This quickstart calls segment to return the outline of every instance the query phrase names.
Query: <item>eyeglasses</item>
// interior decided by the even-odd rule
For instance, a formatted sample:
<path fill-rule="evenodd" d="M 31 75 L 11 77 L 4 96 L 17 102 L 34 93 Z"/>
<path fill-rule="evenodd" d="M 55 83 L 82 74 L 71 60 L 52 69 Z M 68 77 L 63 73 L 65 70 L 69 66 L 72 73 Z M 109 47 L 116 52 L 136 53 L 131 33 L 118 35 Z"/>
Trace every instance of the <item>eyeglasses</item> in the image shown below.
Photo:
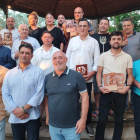
<path fill-rule="evenodd" d="M 83 28 L 81 27 L 85 28 L 89 26 L 86 25 L 82 25 L 84 26 L 80 25 L 79 24 L 79 28 Z"/>

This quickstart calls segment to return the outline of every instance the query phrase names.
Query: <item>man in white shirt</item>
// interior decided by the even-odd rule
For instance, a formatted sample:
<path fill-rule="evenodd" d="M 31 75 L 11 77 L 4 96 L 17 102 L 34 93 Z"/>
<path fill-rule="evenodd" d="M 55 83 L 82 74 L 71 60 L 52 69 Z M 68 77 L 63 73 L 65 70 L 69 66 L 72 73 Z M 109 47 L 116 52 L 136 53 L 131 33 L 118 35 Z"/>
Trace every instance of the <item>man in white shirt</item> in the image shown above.
<path fill-rule="evenodd" d="M 43 45 L 39 48 L 36 50 L 35 51 L 33 57 L 31 61 L 32 64 L 37 66 L 41 68 L 43 71 L 44 69 L 44 74 L 46 75 L 54 70 L 52 62 L 52 58 L 53 54 L 57 51 L 61 51 L 59 49 L 54 46 L 53 46 L 52 42 L 53 40 L 53 36 L 52 38 L 51 32 L 47 31 L 44 31 L 41 38 L 43 42 Z"/>
<path fill-rule="evenodd" d="M 7 28 L 1 30 L 0 33 L 2 35 L 3 41 L 4 39 L 4 33 L 12 33 L 12 42 L 8 44 L 7 45 L 4 41 L 3 44 L 4 46 L 9 48 L 10 50 L 11 48 L 13 43 L 16 39 L 20 38 L 20 35 L 17 28 L 14 27 L 15 23 L 15 21 L 13 17 L 8 17 L 6 21 Z"/>
<path fill-rule="evenodd" d="M 68 59 L 68 67 L 71 69 L 76 70 L 76 65 L 80 65 L 85 64 L 87 65 L 87 75 L 82 76 L 86 79 L 85 80 L 87 85 L 87 88 L 89 96 L 89 108 L 87 120 L 86 125 L 86 130 L 89 136 L 94 136 L 94 132 L 91 127 L 90 122 L 91 124 L 91 92 L 92 88 L 93 76 L 96 72 L 97 70 L 98 60 L 100 55 L 99 46 L 98 42 L 94 39 L 88 35 L 89 26 L 89 22 L 85 18 L 81 18 L 83 19 L 80 19 L 78 24 L 79 28 L 79 36 L 77 36 L 71 39 L 69 43 L 66 55 Z"/>
<path fill-rule="evenodd" d="M 39 43 L 35 38 L 31 37 L 28 36 L 29 30 L 28 26 L 26 24 L 22 24 L 20 25 L 18 30 L 20 34 L 20 38 L 16 39 L 13 44 L 11 53 L 11 57 L 15 60 L 17 60 L 17 66 L 19 63 L 18 59 L 19 55 L 19 47 L 21 44 L 23 40 L 24 43 L 22 44 L 27 44 L 25 43 L 29 44 L 28 43 L 32 45 L 34 51 L 41 46 L 40 45 Z"/>

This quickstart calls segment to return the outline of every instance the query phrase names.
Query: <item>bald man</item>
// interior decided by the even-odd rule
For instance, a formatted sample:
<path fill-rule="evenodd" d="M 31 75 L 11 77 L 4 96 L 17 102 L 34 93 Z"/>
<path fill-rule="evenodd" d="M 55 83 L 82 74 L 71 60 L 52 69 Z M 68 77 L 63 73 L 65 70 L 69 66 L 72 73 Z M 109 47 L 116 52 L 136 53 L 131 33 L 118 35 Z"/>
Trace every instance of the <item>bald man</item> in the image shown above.
<path fill-rule="evenodd" d="M 29 32 L 29 29 L 27 25 L 25 24 L 21 24 L 18 29 L 18 30 L 20 34 L 20 38 L 16 39 L 13 44 L 11 53 L 11 57 L 15 60 L 16 60 L 18 66 L 19 62 L 18 60 L 19 54 L 19 47 L 21 44 L 21 43 L 25 44 L 29 44 L 28 43 L 32 45 L 34 51 L 41 46 L 40 45 L 39 43 L 35 38 L 31 37 L 28 36 Z"/>
<path fill-rule="evenodd" d="M 84 14 L 84 12 L 82 8 L 81 7 L 77 7 L 76 9 L 75 7 L 74 14 L 74 20 L 70 21 L 70 23 L 69 21 L 67 25 L 65 22 L 62 26 L 63 28 L 64 34 L 67 40 L 69 41 L 71 37 L 70 38 L 70 34 L 71 33 L 67 32 L 66 31 L 67 26 L 70 26 L 74 24 L 75 26 L 76 24 L 78 28 L 78 23 L 81 18 L 83 18 Z M 93 30 L 90 21 L 89 23 L 89 27 L 90 27 L 88 31 L 89 35 L 93 34 Z M 68 51 L 67 50 L 67 47 L 65 47 L 64 52 Z M 78 35 L 78 31 L 77 30 L 76 37 Z"/>
<path fill-rule="evenodd" d="M 8 43 L 3 42 L 3 44 L 4 46 L 9 48 L 10 50 L 11 48 L 13 43 L 16 39 L 20 38 L 20 35 L 17 28 L 13 27 L 15 26 L 15 21 L 13 17 L 8 17 L 6 21 L 7 28 L 1 30 L 0 33 L 2 35 L 3 41 L 4 39 L 4 33 L 12 33 L 12 42 L 7 44 Z"/>
<path fill-rule="evenodd" d="M 59 51 L 54 53 L 52 61 L 53 63 L 54 68 L 54 72 L 53 72 L 49 74 L 45 77 L 45 104 L 46 120 L 46 124 L 49 124 L 49 130 L 51 137 L 52 140 L 62 140 L 66 139 L 75 140 L 80 140 L 80 134 L 85 128 L 86 122 L 89 103 L 89 99 L 86 86 L 86 82 L 81 74 L 75 71 L 71 70 L 66 67 L 67 59 L 64 53 Z M 81 116 L 80 118 L 79 107 L 79 99 L 81 95 L 82 101 L 82 109 Z"/>

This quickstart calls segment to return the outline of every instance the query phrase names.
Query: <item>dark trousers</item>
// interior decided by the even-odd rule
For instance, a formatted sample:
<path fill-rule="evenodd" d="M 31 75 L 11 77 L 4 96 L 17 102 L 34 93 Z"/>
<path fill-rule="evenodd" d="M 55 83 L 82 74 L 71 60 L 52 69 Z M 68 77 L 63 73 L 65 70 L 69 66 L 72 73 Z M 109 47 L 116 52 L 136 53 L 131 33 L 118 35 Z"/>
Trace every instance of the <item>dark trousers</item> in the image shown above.
<path fill-rule="evenodd" d="M 39 140 L 39 130 L 40 120 L 38 119 L 36 120 L 31 120 L 25 123 L 11 124 L 13 135 L 13 140 L 25 140 L 25 131 L 27 131 L 27 139 L 30 140 Z"/>
<path fill-rule="evenodd" d="M 108 119 L 108 115 L 110 108 L 110 107 L 113 101 L 114 107 L 115 123 L 113 138 L 113 140 L 121 140 L 122 133 L 123 129 L 123 117 L 125 106 L 127 94 L 122 94 L 116 93 L 110 92 L 112 93 L 102 94 L 101 92 L 99 107 L 99 119 L 97 124 L 96 131 L 95 140 L 104 140 L 104 138 L 105 126 Z"/>
<path fill-rule="evenodd" d="M 133 102 L 134 108 L 134 114 L 135 128 L 135 132 L 137 139 L 138 140 L 140 140 L 140 96 L 138 96 L 138 95 L 134 93 L 134 97 L 133 101 L 135 102 Z"/>
<path fill-rule="evenodd" d="M 87 119 L 86 124 L 88 124 L 86 125 L 91 124 L 91 112 L 92 108 L 91 99 L 91 93 L 92 87 L 92 83 L 86 83 L 88 95 L 89 95 L 89 107 Z"/>

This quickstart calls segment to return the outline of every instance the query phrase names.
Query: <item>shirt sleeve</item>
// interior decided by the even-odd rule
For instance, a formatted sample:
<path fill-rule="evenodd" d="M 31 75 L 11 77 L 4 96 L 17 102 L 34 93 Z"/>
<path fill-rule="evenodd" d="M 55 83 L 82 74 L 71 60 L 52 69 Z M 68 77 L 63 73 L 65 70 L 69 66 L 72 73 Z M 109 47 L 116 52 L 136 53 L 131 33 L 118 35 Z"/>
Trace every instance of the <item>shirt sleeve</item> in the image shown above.
<path fill-rule="evenodd" d="M 36 51 L 37 53 L 36 49 L 33 54 L 33 56 L 31 60 L 31 62 L 32 64 L 37 66 L 36 57 Z"/>
<path fill-rule="evenodd" d="M 6 59 L 7 57 L 7 63 L 3 66 L 9 69 L 11 69 L 15 67 L 16 65 L 16 61 L 11 58 L 11 51 L 10 48 L 7 52 L 7 54 Z"/>
<path fill-rule="evenodd" d="M 105 67 L 104 66 L 104 55 L 102 53 L 99 58 L 98 65 L 99 66 Z"/>
<path fill-rule="evenodd" d="M 10 93 L 10 89 L 9 80 L 8 82 L 10 75 L 10 70 L 5 76 L 2 88 L 2 99 L 5 106 L 5 110 L 8 112 L 12 112 L 17 106 L 15 102 L 14 102 L 12 97 Z"/>
<path fill-rule="evenodd" d="M 15 57 L 15 52 L 16 54 L 15 49 L 17 45 L 16 41 L 14 41 L 12 46 L 11 53 L 11 58 L 15 60 L 16 60 Z"/>
<path fill-rule="evenodd" d="M 99 45 L 97 41 L 95 41 L 94 46 L 94 61 L 93 70 L 96 71 L 97 71 L 98 63 L 99 58 L 100 54 L 100 52 Z"/>
<path fill-rule="evenodd" d="M 85 80 L 81 73 L 76 72 L 78 73 L 77 76 L 77 81 L 78 89 L 79 93 L 83 93 L 87 91 L 86 81 Z"/>
<path fill-rule="evenodd" d="M 129 55 L 127 63 L 127 68 L 133 68 L 133 61 L 131 56 Z"/>
<path fill-rule="evenodd" d="M 34 51 L 39 48 L 40 48 L 40 45 L 38 41 L 36 41 L 38 40 L 34 38 L 35 40 L 35 50 Z"/>
<path fill-rule="evenodd" d="M 28 104 L 34 107 L 38 106 L 42 103 L 44 96 L 44 74 L 42 69 L 38 74 L 38 82 L 36 88 L 36 92 L 32 98 L 31 98 L 27 104 Z"/>

